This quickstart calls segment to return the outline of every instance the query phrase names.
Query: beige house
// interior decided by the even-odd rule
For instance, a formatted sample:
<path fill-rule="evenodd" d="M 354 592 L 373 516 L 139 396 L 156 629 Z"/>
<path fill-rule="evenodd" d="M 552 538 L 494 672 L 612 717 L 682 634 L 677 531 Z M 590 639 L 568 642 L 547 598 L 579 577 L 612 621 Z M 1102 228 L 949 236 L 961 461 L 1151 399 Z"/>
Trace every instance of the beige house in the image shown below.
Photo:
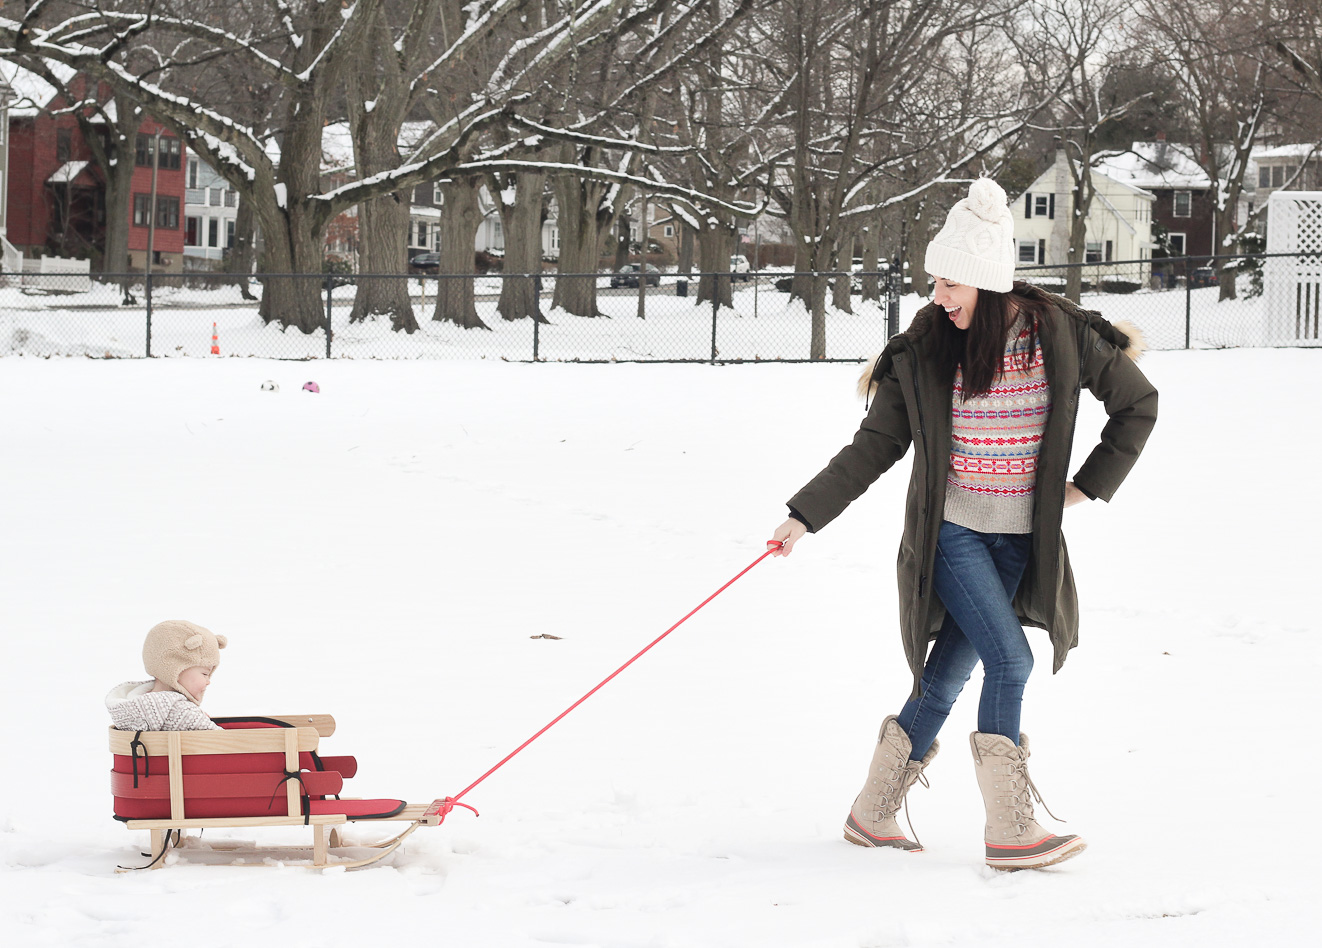
<path fill-rule="evenodd" d="M 1091 175 L 1097 191 L 1087 217 L 1085 262 L 1149 260 L 1153 249 L 1151 229 L 1155 196 L 1152 192 L 1109 176 L 1102 169 L 1094 168 Z M 1052 166 L 1032 183 L 1011 208 L 1014 215 L 1018 266 L 1057 265 L 1069 262 L 1069 236 L 1072 202 L 1072 179 L 1064 150 L 1060 149 Z"/>

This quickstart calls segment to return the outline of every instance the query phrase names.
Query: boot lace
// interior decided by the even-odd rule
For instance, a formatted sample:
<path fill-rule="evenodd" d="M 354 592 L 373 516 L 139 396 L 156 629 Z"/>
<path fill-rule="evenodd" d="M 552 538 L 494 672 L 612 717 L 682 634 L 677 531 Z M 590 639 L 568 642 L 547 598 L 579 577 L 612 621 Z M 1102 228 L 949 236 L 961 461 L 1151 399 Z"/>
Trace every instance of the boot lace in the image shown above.
<path fill-rule="evenodd" d="M 1028 772 L 1026 759 L 1008 758 L 1007 777 L 1010 783 L 1010 798 L 1014 806 L 1013 813 L 1016 818 L 1016 828 L 1020 834 L 1028 830 L 1027 821 L 1035 821 L 1034 800 L 1042 805 L 1052 819 L 1062 823 L 1067 822 L 1053 814 Z"/>
<path fill-rule="evenodd" d="M 894 817 L 903 806 L 912 839 L 921 846 L 921 842 L 913 828 L 909 809 L 904 804 L 909 790 L 916 782 L 926 788 L 930 788 L 930 784 L 923 770 L 921 762 L 906 760 L 901 766 L 890 765 L 887 769 L 885 777 L 885 790 L 879 793 L 880 805 L 875 814 L 876 821 L 880 822 Z"/>

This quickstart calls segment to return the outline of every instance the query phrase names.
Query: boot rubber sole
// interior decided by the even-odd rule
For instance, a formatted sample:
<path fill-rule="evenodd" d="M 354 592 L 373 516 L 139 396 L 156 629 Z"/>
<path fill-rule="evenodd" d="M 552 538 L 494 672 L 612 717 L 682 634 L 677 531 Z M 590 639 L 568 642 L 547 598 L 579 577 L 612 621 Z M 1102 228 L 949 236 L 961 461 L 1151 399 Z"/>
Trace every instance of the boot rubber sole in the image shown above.
<path fill-rule="evenodd" d="M 902 836 L 894 837 L 874 837 L 858 826 L 851 813 L 844 826 L 844 839 L 853 844 L 869 848 L 891 848 L 909 852 L 923 852 L 922 847 Z"/>
<path fill-rule="evenodd" d="M 1061 863 L 1083 852 L 1088 846 L 1082 838 L 1076 836 L 1062 842 L 1060 846 L 1047 852 L 1032 856 L 1018 857 L 986 857 L 986 864 L 991 868 L 1001 871 L 1017 871 L 1025 869 L 1041 869 Z"/>

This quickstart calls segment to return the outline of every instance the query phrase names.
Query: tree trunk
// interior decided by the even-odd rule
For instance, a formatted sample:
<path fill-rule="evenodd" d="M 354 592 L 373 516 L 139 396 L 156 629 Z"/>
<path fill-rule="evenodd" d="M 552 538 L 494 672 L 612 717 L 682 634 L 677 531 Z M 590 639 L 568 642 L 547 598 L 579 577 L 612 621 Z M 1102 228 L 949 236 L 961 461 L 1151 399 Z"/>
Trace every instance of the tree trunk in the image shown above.
<path fill-rule="evenodd" d="M 715 296 L 718 300 L 718 306 L 732 307 L 732 290 L 730 274 L 730 256 L 731 230 L 722 223 L 702 229 L 698 236 L 699 263 L 700 275 L 697 300 L 699 304 L 712 301 Z"/>
<path fill-rule="evenodd" d="M 407 270 L 407 239 L 409 224 L 409 193 L 399 192 L 359 204 L 359 274 L 401 274 L 400 278 L 359 279 L 354 303 L 350 316 L 351 323 L 385 317 L 389 319 L 393 330 L 412 334 L 419 328 L 408 292 L 408 280 L 401 277 Z"/>
<path fill-rule="evenodd" d="M 1225 202 L 1230 211 L 1223 211 L 1216 214 L 1216 233 L 1221 236 L 1218 240 L 1218 245 L 1212 248 L 1214 254 L 1225 252 L 1236 252 L 1237 242 L 1229 245 L 1224 244 L 1224 235 L 1235 233 L 1235 223 L 1233 209 L 1238 202 L 1238 192 Z M 1237 298 L 1237 274 L 1235 266 L 1225 266 L 1226 261 L 1213 260 L 1212 264 L 1218 281 L 1218 301 Z"/>
<path fill-rule="evenodd" d="M 617 272 L 629 262 L 630 248 L 630 219 L 622 214 L 615 223 L 617 228 L 614 251 L 614 268 Z M 645 250 L 642 258 L 645 262 Z"/>
<path fill-rule="evenodd" d="M 831 269 L 836 271 L 833 284 L 833 306 L 838 310 L 853 314 L 850 298 L 852 287 L 852 249 L 854 241 L 852 235 L 845 237 L 839 241 Z"/>
<path fill-rule="evenodd" d="M 474 177 L 457 177 L 442 184 L 443 206 L 440 225 L 441 242 L 436 305 L 433 320 L 454 323 L 464 328 L 490 329 L 480 319 L 476 311 L 474 290 L 475 260 L 475 238 L 481 222 L 478 188 L 480 181 Z"/>
<path fill-rule="evenodd" d="M 542 271 L 541 246 L 541 231 L 543 219 L 543 196 L 546 174 L 521 173 L 513 176 L 514 200 L 508 203 L 497 193 L 505 239 L 505 277 L 502 281 L 497 311 L 506 322 L 529 318 L 544 323 L 548 322 L 540 311 L 538 288 Z M 530 274 L 530 279 L 517 279 L 514 274 Z"/>
<path fill-rule="evenodd" d="M 881 220 L 880 211 L 871 215 L 871 220 L 861 234 L 862 256 L 861 265 L 863 273 L 861 279 L 861 300 L 880 302 L 882 280 L 878 275 L 880 262 Z"/>
<path fill-rule="evenodd" d="M 825 309 L 825 297 L 827 285 L 827 276 L 820 274 L 809 277 L 809 304 L 811 315 L 810 340 L 810 360 L 821 360 L 826 358 Z"/>
<path fill-rule="evenodd" d="M 928 230 L 927 201 L 920 198 L 913 210 L 912 226 L 907 230 L 909 273 L 911 277 L 911 292 L 923 298 L 927 298 L 928 283 L 925 259 L 926 248 L 929 241 Z M 901 282 L 901 294 L 903 289 Z"/>
<path fill-rule="evenodd" d="M 237 276 L 236 284 L 240 287 L 242 298 L 249 300 L 258 299 L 250 290 L 249 278 L 252 273 L 255 250 L 255 220 L 250 199 L 240 199 L 236 215 L 234 239 L 224 264 L 225 272 Z"/>
<path fill-rule="evenodd" d="M 127 143 L 121 140 L 116 151 L 117 156 L 106 185 L 106 196 L 105 252 L 102 261 L 102 271 L 114 274 L 128 273 L 129 268 L 129 255 L 128 242 L 132 205 L 132 180 L 134 169 L 134 145 L 131 137 Z"/>
<path fill-rule="evenodd" d="M 692 271 L 694 256 L 694 250 L 697 232 L 689 224 L 676 218 L 678 229 L 679 240 L 677 270 L 679 274 L 688 275 Z"/>
<path fill-rule="evenodd" d="M 557 278 L 552 303 L 553 308 L 560 308 L 573 315 L 585 317 L 598 317 L 604 315 L 597 305 L 596 277 L 578 274 L 595 274 L 599 265 L 601 241 L 599 207 L 601 189 L 594 182 L 562 175 L 556 179 L 554 185 L 559 213 L 561 245 Z"/>
<path fill-rule="evenodd" d="M 286 102 L 280 160 L 272 179 L 268 170 L 259 167 L 251 192 L 253 210 L 264 238 L 264 253 L 267 273 L 299 275 L 295 277 L 268 279 L 258 310 L 266 323 L 277 322 L 284 328 L 295 327 L 308 335 L 322 328 L 329 330 L 321 293 L 327 219 L 325 207 L 302 197 L 322 193 L 321 171 L 322 139 L 326 102 L 323 79 L 302 85 Z M 312 43 L 306 43 L 299 56 L 310 60 L 315 54 Z"/>

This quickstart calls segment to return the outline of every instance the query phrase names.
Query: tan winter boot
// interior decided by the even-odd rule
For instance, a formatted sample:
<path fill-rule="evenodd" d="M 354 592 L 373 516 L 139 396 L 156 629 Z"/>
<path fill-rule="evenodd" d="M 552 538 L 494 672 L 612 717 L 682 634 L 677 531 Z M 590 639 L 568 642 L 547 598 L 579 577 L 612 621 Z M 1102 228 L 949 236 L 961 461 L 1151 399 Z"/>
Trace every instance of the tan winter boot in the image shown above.
<path fill-rule="evenodd" d="M 891 847 L 913 852 L 923 851 L 920 844 L 907 838 L 898 826 L 896 816 L 903 805 L 909 788 L 916 782 L 928 785 L 922 771 L 937 754 L 939 745 L 935 741 L 921 761 L 909 761 L 912 746 L 909 737 L 897 723 L 895 716 L 888 716 L 883 722 L 864 788 L 854 802 L 844 828 L 844 838 L 854 844 L 870 847 Z"/>
<path fill-rule="evenodd" d="M 1034 819 L 1033 800 L 1043 801 L 1027 772 L 1029 745 L 1027 736 L 1021 733 L 1019 746 L 1003 735 L 974 732 L 970 736 L 979 787 L 984 800 L 986 815 L 985 840 L 987 865 L 1000 870 L 1011 870 L 1046 867 L 1075 856 L 1086 848 L 1086 842 L 1077 835 L 1057 836 L 1044 829 Z"/>

